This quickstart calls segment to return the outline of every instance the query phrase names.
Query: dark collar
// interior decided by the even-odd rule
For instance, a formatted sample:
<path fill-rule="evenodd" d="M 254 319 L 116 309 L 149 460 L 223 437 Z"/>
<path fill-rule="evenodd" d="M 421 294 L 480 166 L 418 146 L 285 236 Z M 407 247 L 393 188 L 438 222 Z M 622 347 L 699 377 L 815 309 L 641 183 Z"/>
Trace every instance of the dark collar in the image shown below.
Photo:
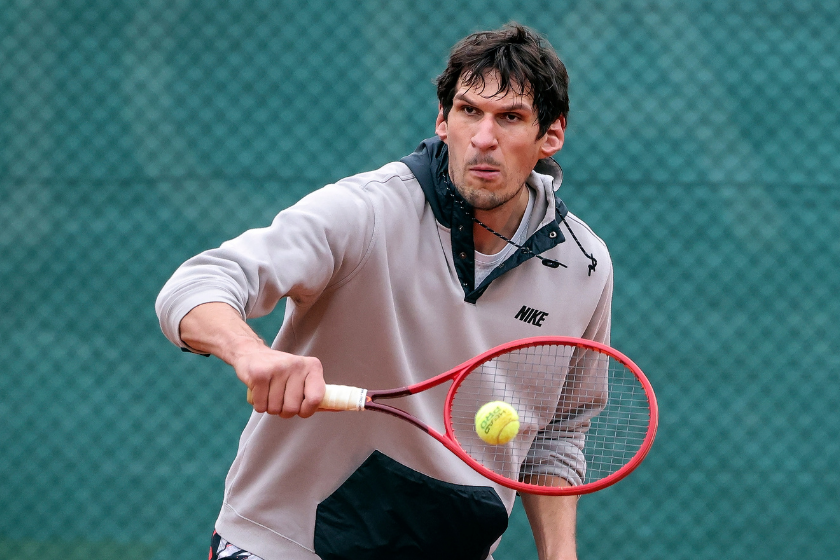
<path fill-rule="evenodd" d="M 555 195 L 555 220 L 536 231 L 523 245 L 528 251 L 518 250 L 480 284 L 475 287 L 473 225 L 471 208 L 451 184 L 448 175 L 448 152 L 446 144 L 436 136 L 423 141 L 413 153 L 400 160 L 410 168 L 419 183 L 437 221 L 451 231 L 453 261 L 465 295 L 465 301 L 474 304 L 494 279 L 529 259 L 566 240 L 557 221 L 564 219 L 568 211 L 562 200 Z M 552 176 L 558 183 L 562 178 L 562 169 L 552 158 L 539 161 L 534 171 Z"/>

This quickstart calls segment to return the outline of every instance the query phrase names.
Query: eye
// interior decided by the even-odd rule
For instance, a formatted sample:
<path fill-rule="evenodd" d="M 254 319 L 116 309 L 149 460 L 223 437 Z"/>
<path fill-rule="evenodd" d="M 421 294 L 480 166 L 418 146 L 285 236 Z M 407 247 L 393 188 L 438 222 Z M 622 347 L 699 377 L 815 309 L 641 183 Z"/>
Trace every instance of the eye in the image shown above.
<path fill-rule="evenodd" d="M 508 122 L 516 122 L 521 120 L 521 118 L 518 114 L 512 113 L 508 113 L 504 115 L 504 119 Z"/>
<path fill-rule="evenodd" d="M 468 115 L 472 115 L 477 114 L 477 109 L 474 107 L 468 105 L 464 105 L 462 109 L 464 113 Z"/>

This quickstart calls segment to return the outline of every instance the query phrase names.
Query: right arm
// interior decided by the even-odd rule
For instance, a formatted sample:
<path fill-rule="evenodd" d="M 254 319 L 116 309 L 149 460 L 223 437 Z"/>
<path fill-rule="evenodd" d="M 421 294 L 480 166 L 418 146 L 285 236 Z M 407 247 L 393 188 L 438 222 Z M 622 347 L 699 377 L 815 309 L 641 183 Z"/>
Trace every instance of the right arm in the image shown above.
<path fill-rule="evenodd" d="M 321 364 L 317 358 L 297 356 L 269 348 L 240 316 L 239 312 L 226 303 L 213 302 L 197 306 L 184 316 L 180 324 L 180 339 L 193 350 L 218 357 L 233 367 L 239 379 L 251 389 L 254 409 L 258 412 L 266 412 L 286 418 L 294 416 L 309 417 L 316 411 L 324 396 L 325 386 Z"/>
<path fill-rule="evenodd" d="M 307 416 L 314 413 L 323 396 L 323 375 L 320 362 L 315 358 L 297 356 L 269 348 L 245 322 L 246 318 L 262 316 L 271 311 L 282 297 L 289 297 L 297 308 L 306 308 L 328 287 L 347 279 L 363 262 L 373 235 L 373 208 L 362 189 L 351 184 L 330 186 L 309 195 L 292 207 L 280 213 L 269 228 L 251 230 L 232 240 L 190 259 L 177 270 L 163 288 L 156 302 L 156 309 L 163 332 L 175 345 L 200 353 L 213 354 L 234 367 L 237 375 L 252 391 L 254 410 L 288 417 L 296 414 Z"/>

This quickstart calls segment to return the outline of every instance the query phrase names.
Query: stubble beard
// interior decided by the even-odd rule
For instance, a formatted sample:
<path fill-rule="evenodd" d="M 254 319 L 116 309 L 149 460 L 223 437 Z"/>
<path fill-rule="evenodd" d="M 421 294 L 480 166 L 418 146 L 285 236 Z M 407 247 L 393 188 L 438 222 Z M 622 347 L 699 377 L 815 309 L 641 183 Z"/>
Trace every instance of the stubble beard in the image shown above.
<path fill-rule="evenodd" d="M 497 190 L 489 190 L 465 184 L 464 178 L 468 166 L 475 165 L 479 163 L 494 163 L 489 161 L 472 161 L 467 163 L 460 174 L 450 173 L 452 182 L 458 192 L 466 202 L 475 209 L 485 211 L 490 211 L 502 206 L 517 196 L 524 185 L 524 181 L 520 182 L 519 188 L 508 191 L 505 187 Z M 502 179 L 504 184 L 506 178 L 503 171 Z"/>
<path fill-rule="evenodd" d="M 503 205 L 516 195 L 518 191 L 507 197 L 501 197 L 498 193 L 482 190 L 459 186 L 456 182 L 455 186 L 459 193 L 466 201 L 469 205 L 478 210 L 489 211 L 497 208 Z"/>

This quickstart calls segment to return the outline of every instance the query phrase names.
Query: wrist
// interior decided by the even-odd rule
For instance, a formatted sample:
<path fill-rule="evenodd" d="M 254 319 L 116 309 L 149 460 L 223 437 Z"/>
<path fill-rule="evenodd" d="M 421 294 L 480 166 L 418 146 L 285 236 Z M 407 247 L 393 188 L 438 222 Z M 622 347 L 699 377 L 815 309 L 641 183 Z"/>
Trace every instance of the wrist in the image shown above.
<path fill-rule="evenodd" d="M 234 334 L 225 345 L 226 350 L 223 355 L 219 357 L 224 361 L 235 368 L 238 362 L 245 358 L 258 352 L 270 350 L 263 340 L 255 334 L 250 333 Z"/>

